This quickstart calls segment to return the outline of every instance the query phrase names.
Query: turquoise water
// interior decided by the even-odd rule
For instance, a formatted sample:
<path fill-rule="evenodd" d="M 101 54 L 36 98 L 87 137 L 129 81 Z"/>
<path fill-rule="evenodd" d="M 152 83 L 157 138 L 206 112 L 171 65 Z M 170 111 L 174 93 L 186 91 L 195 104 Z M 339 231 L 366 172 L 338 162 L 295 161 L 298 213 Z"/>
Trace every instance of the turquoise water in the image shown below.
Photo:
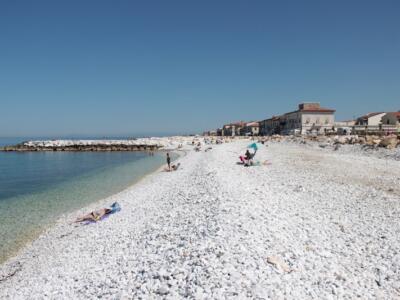
<path fill-rule="evenodd" d="M 5 260 L 28 241 L 38 236 L 41 231 L 52 223 L 63 213 L 67 213 L 83 207 L 92 202 L 105 198 L 122 190 L 131 185 L 147 174 L 159 168 L 165 161 L 165 154 L 160 153 L 150 156 L 144 152 L 84 152 L 80 153 L 58 152 L 36 152 L 28 153 L 0 152 L 0 262 Z"/>

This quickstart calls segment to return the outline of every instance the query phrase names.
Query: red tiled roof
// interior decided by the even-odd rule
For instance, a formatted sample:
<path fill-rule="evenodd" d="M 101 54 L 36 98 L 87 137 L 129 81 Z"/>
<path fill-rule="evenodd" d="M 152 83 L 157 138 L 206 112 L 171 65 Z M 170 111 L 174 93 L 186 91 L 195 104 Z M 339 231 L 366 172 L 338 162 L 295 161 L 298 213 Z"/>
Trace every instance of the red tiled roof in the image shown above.
<path fill-rule="evenodd" d="M 313 112 L 328 113 L 332 113 L 336 111 L 336 110 L 325 108 L 317 108 L 313 109 L 303 109 L 290 112 L 283 114 L 286 115 L 299 112 Z"/>
<path fill-rule="evenodd" d="M 396 112 L 390 112 L 386 114 L 391 114 L 395 116 L 399 121 L 400 119 L 400 111 Z"/>
<path fill-rule="evenodd" d="M 245 125 L 247 126 L 258 127 L 259 125 L 259 123 L 257 122 L 250 122 Z"/>
<path fill-rule="evenodd" d="M 324 112 L 328 113 L 335 112 L 336 110 L 324 108 L 319 108 L 317 109 L 304 109 L 299 111 L 304 112 Z"/>

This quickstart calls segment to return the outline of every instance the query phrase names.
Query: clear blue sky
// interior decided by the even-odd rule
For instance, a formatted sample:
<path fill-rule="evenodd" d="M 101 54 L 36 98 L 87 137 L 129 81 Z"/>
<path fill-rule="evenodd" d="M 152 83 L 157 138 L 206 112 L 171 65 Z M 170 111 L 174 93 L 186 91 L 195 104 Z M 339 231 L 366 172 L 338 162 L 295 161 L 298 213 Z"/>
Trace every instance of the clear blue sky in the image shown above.
<path fill-rule="evenodd" d="M 4 0 L 0 3 L 0 136 L 33 136 L 78 134 L 85 135 L 129 135 L 159 132 L 180 133 L 197 132 L 219 126 L 226 122 L 241 120 L 257 120 L 292 110 L 302 101 L 319 101 L 323 106 L 337 109 L 336 119 L 346 119 L 371 111 L 392 111 L 400 109 L 400 1 L 157 1 L 32 1 Z"/>

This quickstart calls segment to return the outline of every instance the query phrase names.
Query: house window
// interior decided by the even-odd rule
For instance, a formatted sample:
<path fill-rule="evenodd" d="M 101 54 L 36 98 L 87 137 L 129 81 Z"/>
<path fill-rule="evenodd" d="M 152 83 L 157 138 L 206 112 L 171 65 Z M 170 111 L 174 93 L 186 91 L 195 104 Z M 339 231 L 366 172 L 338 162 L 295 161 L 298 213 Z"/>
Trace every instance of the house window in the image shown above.
<path fill-rule="evenodd" d="M 310 122 L 310 118 L 306 118 L 306 124 L 309 124 Z"/>
<path fill-rule="evenodd" d="M 325 124 L 329 124 L 329 119 L 327 117 L 325 120 Z"/>
<path fill-rule="evenodd" d="M 316 124 L 320 124 L 320 119 L 319 116 L 316 120 Z"/>

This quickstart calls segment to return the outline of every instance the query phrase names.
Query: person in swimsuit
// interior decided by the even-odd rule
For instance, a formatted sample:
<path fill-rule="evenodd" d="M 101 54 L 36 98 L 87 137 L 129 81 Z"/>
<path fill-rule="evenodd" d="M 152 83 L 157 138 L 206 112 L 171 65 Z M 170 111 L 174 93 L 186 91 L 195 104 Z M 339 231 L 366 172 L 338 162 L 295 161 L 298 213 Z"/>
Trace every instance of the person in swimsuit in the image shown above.
<path fill-rule="evenodd" d="M 86 221 L 98 221 L 107 214 L 111 212 L 111 209 L 107 208 L 103 208 L 98 210 L 97 210 L 78 218 L 77 217 L 76 223 Z"/>
<path fill-rule="evenodd" d="M 96 222 L 102 219 L 105 215 L 110 214 L 112 214 L 121 210 L 120 205 L 116 202 L 114 202 L 111 206 L 110 208 L 102 208 L 98 210 L 90 212 L 90 213 L 76 219 L 75 223 L 77 223 L 85 221 L 92 221 Z"/>

